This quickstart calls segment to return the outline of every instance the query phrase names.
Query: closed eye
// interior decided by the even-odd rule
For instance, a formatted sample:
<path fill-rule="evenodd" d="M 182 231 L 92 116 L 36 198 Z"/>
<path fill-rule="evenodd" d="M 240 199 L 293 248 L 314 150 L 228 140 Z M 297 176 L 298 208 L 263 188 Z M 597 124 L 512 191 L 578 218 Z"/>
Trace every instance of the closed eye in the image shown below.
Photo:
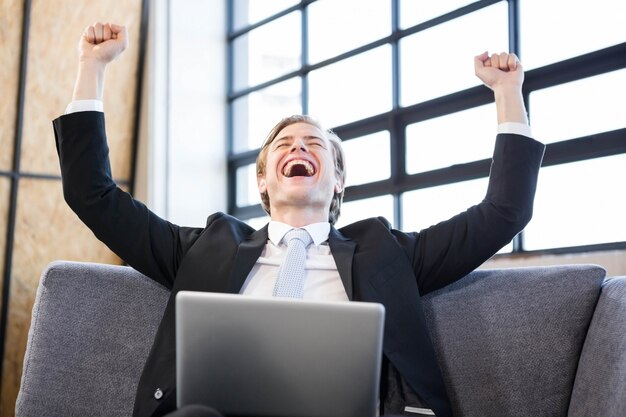
<path fill-rule="evenodd" d="M 324 143 L 318 140 L 308 142 L 309 146 L 315 146 L 320 147 L 325 149 L 326 148 Z"/>
<path fill-rule="evenodd" d="M 272 148 L 276 149 L 287 146 L 289 146 L 289 144 L 286 138 L 281 138 L 274 143 L 274 147 Z"/>

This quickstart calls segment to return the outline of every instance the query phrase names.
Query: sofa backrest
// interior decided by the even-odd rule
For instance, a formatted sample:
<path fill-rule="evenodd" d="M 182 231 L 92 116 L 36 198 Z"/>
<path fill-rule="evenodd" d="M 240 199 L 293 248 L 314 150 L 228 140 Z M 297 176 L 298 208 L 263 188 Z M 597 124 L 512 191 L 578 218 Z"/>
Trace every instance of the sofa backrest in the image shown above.
<path fill-rule="evenodd" d="M 590 265 L 481 270 L 476 271 L 459 281 L 425 297 L 425 309 L 435 347 L 456 417 L 522 416 L 566 416 L 580 354 L 606 272 L 601 267 Z"/>
<path fill-rule="evenodd" d="M 16 417 L 55 416 L 110 416 L 129 417 L 132 413 L 138 379 L 163 313 L 169 292 L 158 284 L 129 267 L 75 262 L 56 262 L 50 264 L 42 276 L 35 302 L 23 368 L 21 387 L 16 404 Z"/>
<path fill-rule="evenodd" d="M 431 333 L 457 417 L 487 416 L 566 416 L 579 358 L 606 271 L 593 265 L 480 270 L 445 288 L 424 297 L 424 306 Z M 137 383 L 169 294 L 167 290 L 129 267 L 73 262 L 54 262 L 43 273 L 35 303 L 23 370 L 22 383 L 16 406 L 16 417 L 85 415 L 127 417 L 131 415 Z"/>

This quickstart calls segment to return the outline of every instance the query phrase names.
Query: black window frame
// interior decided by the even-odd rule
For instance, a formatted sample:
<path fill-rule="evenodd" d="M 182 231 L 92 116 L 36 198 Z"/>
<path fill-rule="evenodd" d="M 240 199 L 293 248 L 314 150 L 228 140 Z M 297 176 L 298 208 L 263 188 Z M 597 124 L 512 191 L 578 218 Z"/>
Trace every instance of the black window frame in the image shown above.
<path fill-rule="evenodd" d="M 307 77 L 310 72 L 384 45 L 392 45 L 392 110 L 387 112 L 332 128 L 344 141 L 385 130 L 390 133 L 391 176 L 386 180 L 346 187 L 344 202 L 386 195 L 393 195 L 395 227 L 402 230 L 402 211 L 401 196 L 405 192 L 480 178 L 488 177 L 491 160 L 485 159 L 415 174 L 406 174 L 406 126 L 415 123 L 495 102 L 492 92 L 481 85 L 413 105 L 401 107 L 399 103 L 399 43 L 401 39 L 500 2 L 505 1 L 508 5 L 509 51 L 520 55 L 520 35 L 519 0 L 487 0 L 477 1 L 422 23 L 403 29 L 399 27 L 399 0 L 391 0 L 392 28 L 390 35 L 312 65 L 307 63 L 307 7 L 317 0 L 303 0 L 291 7 L 258 22 L 234 30 L 234 2 L 228 2 L 227 58 L 228 62 L 227 128 L 228 170 L 227 205 L 228 213 L 243 220 L 263 216 L 264 212 L 260 204 L 241 206 L 237 205 L 237 170 L 254 163 L 260 149 L 234 152 L 233 105 L 234 101 L 249 94 L 294 77 L 300 77 L 302 84 L 302 112 L 307 114 L 308 92 Z M 271 80 L 237 91 L 233 90 L 233 41 L 257 28 L 298 10 L 302 13 L 302 61 L 299 69 Z M 527 110 L 531 111 L 529 97 L 532 92 L 578 80 L 626 68 L 626 42 L 526 71 L 523 94 Z M 543 167 L 626 153 L 626 127 L 547 144 Z M 568 247 L 553 248 L 529 251 L 524 249 L 524 231 L 513 240 L 512 251 L 501 255 L 541 253 L 560 254 L 607 250 L 626 249 L 626 241 Z"/>

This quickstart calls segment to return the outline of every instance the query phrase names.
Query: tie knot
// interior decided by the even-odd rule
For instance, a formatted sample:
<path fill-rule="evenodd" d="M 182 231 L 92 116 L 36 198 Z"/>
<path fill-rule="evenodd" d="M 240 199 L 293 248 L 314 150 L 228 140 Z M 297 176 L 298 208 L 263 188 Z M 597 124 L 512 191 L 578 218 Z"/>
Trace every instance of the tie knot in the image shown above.
<path fill-rule="evenodd" d="M 288 246 L 292 240 L 296 239 L 302 242 L 305 248 L 309 246 L 312 242 L 312 239 L 309 233 L 304 229 L 293 229 L 288 232 L 284 236 L 283 240 Z"/>

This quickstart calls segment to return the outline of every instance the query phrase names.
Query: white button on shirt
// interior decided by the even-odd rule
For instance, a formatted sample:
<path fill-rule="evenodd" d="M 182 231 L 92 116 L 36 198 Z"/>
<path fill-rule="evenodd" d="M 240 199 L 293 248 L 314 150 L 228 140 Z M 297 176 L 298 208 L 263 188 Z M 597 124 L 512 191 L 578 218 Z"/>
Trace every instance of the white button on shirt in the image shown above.
<path fill-rule="evenodd" d="M 311 235 L 313 242 L 307 249 L 307 256 L 305 266 L 304 299 L 323 301 L 348 301 L 347 293 L 337 270 L 336 264 L 332 255 L 327 241 L 331 225 L 327 222 L 313 224 L 303 227 Z M 260 297 L 272 297 L 278 273 L 279 268 L 287 252 L 287 247 L 282 241 L 285 234 L 294 227 L 280 222 L 271 221 L 268 226 L 268 235 L 269 239 L 261 255 L 250 272 L 240 292 L 241 294 Z"/>

